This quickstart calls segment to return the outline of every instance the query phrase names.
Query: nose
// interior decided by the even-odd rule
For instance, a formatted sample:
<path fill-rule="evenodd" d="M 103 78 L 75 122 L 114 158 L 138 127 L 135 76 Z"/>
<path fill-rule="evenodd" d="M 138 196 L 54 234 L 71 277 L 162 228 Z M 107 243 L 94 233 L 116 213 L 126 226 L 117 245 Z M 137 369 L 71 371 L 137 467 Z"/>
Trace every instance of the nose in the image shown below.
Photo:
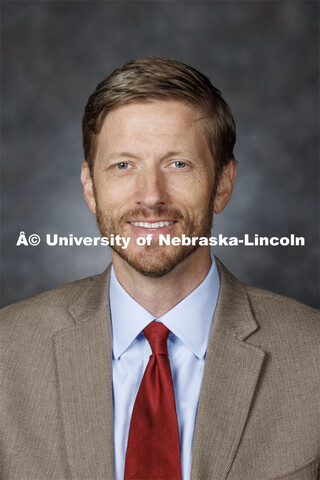
<path fill-rule="evenodd" d="M 149 208 L 154 208 L 166 204 L 168 195 L 167 192 L 165 179 L 163 174 L 159 170 L 155 168 L 156 169 L 149 169 L 141 173 L 137 178 L 135 201 L 136 204 Z"/>

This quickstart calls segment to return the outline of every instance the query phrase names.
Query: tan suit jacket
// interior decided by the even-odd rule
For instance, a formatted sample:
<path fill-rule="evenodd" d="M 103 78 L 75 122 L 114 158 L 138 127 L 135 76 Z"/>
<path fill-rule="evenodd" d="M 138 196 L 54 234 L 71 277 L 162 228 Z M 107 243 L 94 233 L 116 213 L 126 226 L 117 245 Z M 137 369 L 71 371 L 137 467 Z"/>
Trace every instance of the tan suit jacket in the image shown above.
<path fill-rule="evenodd" d="M 317 311 L 292 300 L 241 284 L 218 262 L 221 281 L 221 287 L 209 341 L 194 437 L 191 480 L 317 480 L 320 459 L 320 416 L 319 412 L 320 348 L 319 319 Z M 4 480 L 113 480 L 112 348 L 110 316 L 108 299 L 109 273 L 108 268 L 105 273 L 69 284 L 6 308 L 2 311 L 1 334 L 2 390 L 1 407 L 1 458 L 0 477 Z"/>

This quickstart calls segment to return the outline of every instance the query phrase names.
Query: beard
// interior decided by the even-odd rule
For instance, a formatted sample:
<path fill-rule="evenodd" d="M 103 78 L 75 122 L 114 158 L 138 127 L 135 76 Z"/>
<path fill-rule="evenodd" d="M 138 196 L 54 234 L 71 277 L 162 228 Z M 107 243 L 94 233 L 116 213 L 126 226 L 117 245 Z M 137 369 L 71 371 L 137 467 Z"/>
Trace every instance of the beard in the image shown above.
<path fill-rule="evenodd" d="M 119 218 L 115 218 L 111 212 L 103 212 L 101 211 L 95 191 L 96 209 L 96 217 L 97 225 L 102 236 L 107 237 L 111 235 L 118 235 L 126 237 L 125 228 L 128 222 L 134 221 L 138 218 L 153 219 L 159 218 L 160 221 L 165 218 L 170 218 L 175 219 L 181 229 L 180 234 L 184 233 L 188 237 L 210 237 L 213 218 L 213 205 L 216 192 L 216 184 L 214 184 L 210 193 L 210 198 L 204 209 L 199 209 L 198 216 L 196 220 L 191 219 L 190 217 L 182 214 L 180 210 L 162 206 L 151 208 L 138 207 L 127 211 Z M 178 265 L 199 248 L 199 244 L 186 246 L 182 245 L 172 246 L 160 246 L 157 238 L 153 238 L 151 244 L 130 249 L 130 245 L 126 250 L 116 245 L 109 247 L 138 272 L 143 275 L 150 278 L 159 278 L 169 273 Z M 179 237 L 179 232 L 174 235 Z M 146 234 L 152 232 L 146 230 Z"/>

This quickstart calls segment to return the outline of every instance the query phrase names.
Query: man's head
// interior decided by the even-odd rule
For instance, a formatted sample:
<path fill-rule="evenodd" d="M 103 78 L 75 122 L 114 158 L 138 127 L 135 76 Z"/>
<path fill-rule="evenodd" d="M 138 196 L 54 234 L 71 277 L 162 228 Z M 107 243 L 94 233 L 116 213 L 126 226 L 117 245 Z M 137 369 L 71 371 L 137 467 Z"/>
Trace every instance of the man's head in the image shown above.
<path fill-rule="evenodd" d="M 88 100 L 83 118 L 82 128 L 85 159 L 92 174 L 97 143 L 97 138 L 101 130 L 105 118 L 110 111 L 118 106 L 136 102 L 147 102 L 159 100 L 175 100 L 183 102 L 196 108 L 201 116 L 209 147 L 215 164 L 216 180 L 218 181 L 224 165 L 234 158 L 233 151 L 236 138 L 234 118 L 229 107 L 222 97 L 220 91 L 212 85 L 207 77 L 195 69 L 176 60 L 165 58 L 152 57 L 131 62 L 117 69 L 99 84 Z"/>
<path fill-rule="evenodd" d="M 191 68 L 173 60 L 152 58 L 131 63 L 118 69 L 99 85 L 88 101 L 83 121 L 85 160 L 82 170 L 84 193 L 88 206 L 96 215 L 99 228 L 103 235 L 118 234 L 132 239 L 127 251 L 117 247 L 113 247 L 113 261 L 123 261 L 144 275 L 158 277 L 170 272 L 187 257 L 197 250 L 197 246 L 173 246 L 159 247 L 158 234 L 167 234 L 180 237 L 183 233 L 189 237 L 210 235 L 213 211 L 220 212 L 230 199 L 235 178 L 235 163 L 232 152 L 235 139 L 234 122 L 231 112 L 219 93 L 202 74 Z M 154 236 L 151 247 L 141 247 L 136 245 L 135 239 L 150 233 Z"/>

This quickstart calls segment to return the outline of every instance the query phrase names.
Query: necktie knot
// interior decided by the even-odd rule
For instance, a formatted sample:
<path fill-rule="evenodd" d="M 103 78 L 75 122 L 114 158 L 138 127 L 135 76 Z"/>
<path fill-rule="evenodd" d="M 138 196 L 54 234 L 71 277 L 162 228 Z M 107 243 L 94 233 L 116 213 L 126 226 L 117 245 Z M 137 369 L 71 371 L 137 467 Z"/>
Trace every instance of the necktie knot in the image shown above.
<path fill-rule="evenodd" d="M 154 321 L 147 325 L 144 330 L 144 334 L 150 345 L 153 354 L 157 354 L 168 355 L 167 344 L 167 340 L 170 332 L 168 328 L 162 323 Z"/>

